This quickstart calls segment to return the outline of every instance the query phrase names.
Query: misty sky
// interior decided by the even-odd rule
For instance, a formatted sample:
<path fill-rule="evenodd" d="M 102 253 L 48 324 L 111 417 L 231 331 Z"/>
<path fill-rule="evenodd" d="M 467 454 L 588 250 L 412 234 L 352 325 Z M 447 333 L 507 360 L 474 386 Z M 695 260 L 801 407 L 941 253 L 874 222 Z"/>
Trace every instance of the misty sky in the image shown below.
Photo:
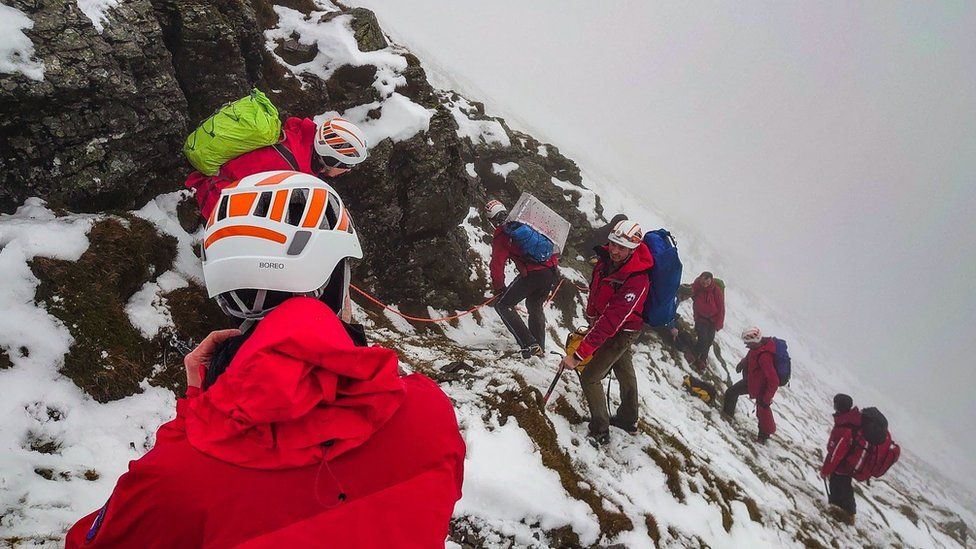
<path fill-rule="evenodd" d="M 690 11 L 680 3 L 513 1 L 358 0 L 376 11 L 383 27 L 427 62 L 434 59 L 444 72 L 496 112 L 583 162 L 585 167 L 651 197 L 658 210 L 695 229 L 749 280 L 747 285 L 817 332 L 816 339 L 855 370 L 855 375 L 946 430 L 970 456 L 976 452 L 974 429 L 976 289 L 976 40 L 976 2 L 890 2 L 726 3 Z"/>

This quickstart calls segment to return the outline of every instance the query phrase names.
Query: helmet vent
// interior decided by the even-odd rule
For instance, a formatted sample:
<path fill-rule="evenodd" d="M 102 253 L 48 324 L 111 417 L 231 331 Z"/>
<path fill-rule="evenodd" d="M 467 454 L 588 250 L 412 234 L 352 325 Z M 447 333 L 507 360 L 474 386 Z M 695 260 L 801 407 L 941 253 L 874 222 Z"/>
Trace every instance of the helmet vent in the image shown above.
<path fill-rule="evenodd" d="M 309 189 L 305 188 L 293 189 L 289 199 L 285 221 L 286 223 L 294 226 L 298 226 L 302 219 L 308 201 Z"/>
<path fill-rule="evenodd" d="M 261 193 L 260 197 L 259 197 L 253 213 L 254 216 L 262 217 L 266 217 L 269 211 L 273 192 L 268 191 Z"/>

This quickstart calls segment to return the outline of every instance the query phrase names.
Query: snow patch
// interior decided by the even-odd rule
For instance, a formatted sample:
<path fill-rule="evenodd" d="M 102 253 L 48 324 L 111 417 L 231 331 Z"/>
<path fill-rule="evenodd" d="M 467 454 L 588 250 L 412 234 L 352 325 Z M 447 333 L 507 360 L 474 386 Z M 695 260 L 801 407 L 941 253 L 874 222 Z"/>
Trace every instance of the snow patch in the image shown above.
<path fill-rule="evenodd" d="M 108 22 L 107 12 L 118 5 L 118 0 L 77 0 L 77 6 L 91 21 L 97 32 L 101 34 L 104 29 L 103 24 Z"/>
<path fill-rule="evenodd" d="M 492 163 L 492 169 L 493 173 L 507 179 L 508 175 L 513 171 L 519 168 L 519 164 L 514 162 L 509 162 L 504 164 Z"/>
<path fill-rule="evenodd" d="M 172 318 L 163 294 L 188 285 L 187 280 L 173 271 L 168 271 L 158 277 L 155 282 L 146 282 L 141 289 L 132 296 L 126 306 L 125 310 L 133 326 L 137 328 L 146 339 L 152 339 L 164 328 L 174 326 Z"/>
<path fill-rule="evenodd" d="M 0 3 L 0 73 L 13 74 L 21 74 L 33 80 L 39 81 L 43 80 L 45 67 L 43 63 L 32 59 L 34 55 L 33 43 L 23 30 L 33 28 L 34 22 L 24 13 L 14 8 Z"/>
<path fill-rule="evenodd" d="M 476 172 L 474 163 L 467 163 L 465 166 L 466 173 L 471 177 L 473 178 L 477 178 L 477 174 Z"/>
<path fill-rule="evenodd" d="M 407 140 L 422 132 L 426 132 L 429 128 L 430 121 L 435 111 L 427 109 L 395 91 L 390 97 L 381 103 L 377 102 L 358 106 L 346 111 L 341 116 L 354 123 L 363 130 L 367 137 L 367 143 L 371 148 L 384 139 L 389 138 L 396 142 Z M 333 117 L 334 113 L 330 112 L 314 117 L 317 122 Z M 369 112 L 377 108 L 381 109 L 379 118 L 369 118 Z"/>

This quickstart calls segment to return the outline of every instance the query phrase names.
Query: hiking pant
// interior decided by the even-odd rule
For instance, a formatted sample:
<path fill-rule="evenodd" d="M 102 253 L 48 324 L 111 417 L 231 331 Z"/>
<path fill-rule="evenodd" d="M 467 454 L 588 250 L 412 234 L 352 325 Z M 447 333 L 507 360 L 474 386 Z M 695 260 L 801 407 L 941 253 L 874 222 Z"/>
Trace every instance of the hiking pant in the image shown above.
<path fill-rule="evenodd" d="M 829 492 L 828 502 L 841 508 L 851 515 L 856 514 L 856 506 L 851 476 L 843 475 L 832 473 L 829 479 Z"/>
<path fill-rule="evenodd" d="M 607 340 L 598 348 L 580 376 L 582 386 L 590 411 L 589 433 L 594 434 L 608 433 L 610 418 L 602 381 L 608 372 L 612 369 L 619 383 L 621 400 L 616 415 L 621 424 L 630 425 L 636 423 L 638 418 L 638 400 L 637 383 L 632 361 L 632 348 L 641 331 L 621 331 Z"/>
<path fill-rule="evenodd" d="M 707 361 L 708 356 L 715 337 L 716 332 L 714 324 L 707 320 L 696 322 L 695 327 L 698 339 L 694 349 L 694 355 L 696 359 L 703 361 Z"/>
<path fill-rule="evenodd" d="M 545 328 L 546 322 L 543 310 L 544 303 L 550 293 L 557 278 L 556 269 L 547 268 L 529 272 L 519 277 L 503 290 L 496 301 L 494 306 L 506 327 L 514 336 L 520 348 L 525 349 L 535 344 L 545 349 Z M 528 329 L 515 308 L 515 307 L 525 299 L 529 323 Z"/>
<path fill-rule="evenodd" d="M 776 429 L 774 417 L 770 405 L 765 405 L 762 403 L 757 402 L 756 407 L 759 431 L 759 435 L 771 435 L 775 433 Z"/>
<path fill-rule="evenodd" d="M 738 398 L 748 393 L 747 380 L 743 378 L 728 388 L 725 393 L 723 401 L 723 412 L 730 416 L 734 416 Z"/>

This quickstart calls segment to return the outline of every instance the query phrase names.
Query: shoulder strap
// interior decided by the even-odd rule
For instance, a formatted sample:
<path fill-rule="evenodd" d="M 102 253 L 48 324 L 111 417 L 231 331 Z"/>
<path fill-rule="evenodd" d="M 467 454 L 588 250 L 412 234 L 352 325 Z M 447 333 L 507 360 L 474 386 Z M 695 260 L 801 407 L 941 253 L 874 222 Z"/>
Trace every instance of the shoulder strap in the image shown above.
<path fill-rule="evenodd" d="M 280 142 L 272 145 L 272 146 L 283 158 L 291 167 L 295 171 L 301 171 L 295 158 L 291 151 L 281 142 Z"/>

